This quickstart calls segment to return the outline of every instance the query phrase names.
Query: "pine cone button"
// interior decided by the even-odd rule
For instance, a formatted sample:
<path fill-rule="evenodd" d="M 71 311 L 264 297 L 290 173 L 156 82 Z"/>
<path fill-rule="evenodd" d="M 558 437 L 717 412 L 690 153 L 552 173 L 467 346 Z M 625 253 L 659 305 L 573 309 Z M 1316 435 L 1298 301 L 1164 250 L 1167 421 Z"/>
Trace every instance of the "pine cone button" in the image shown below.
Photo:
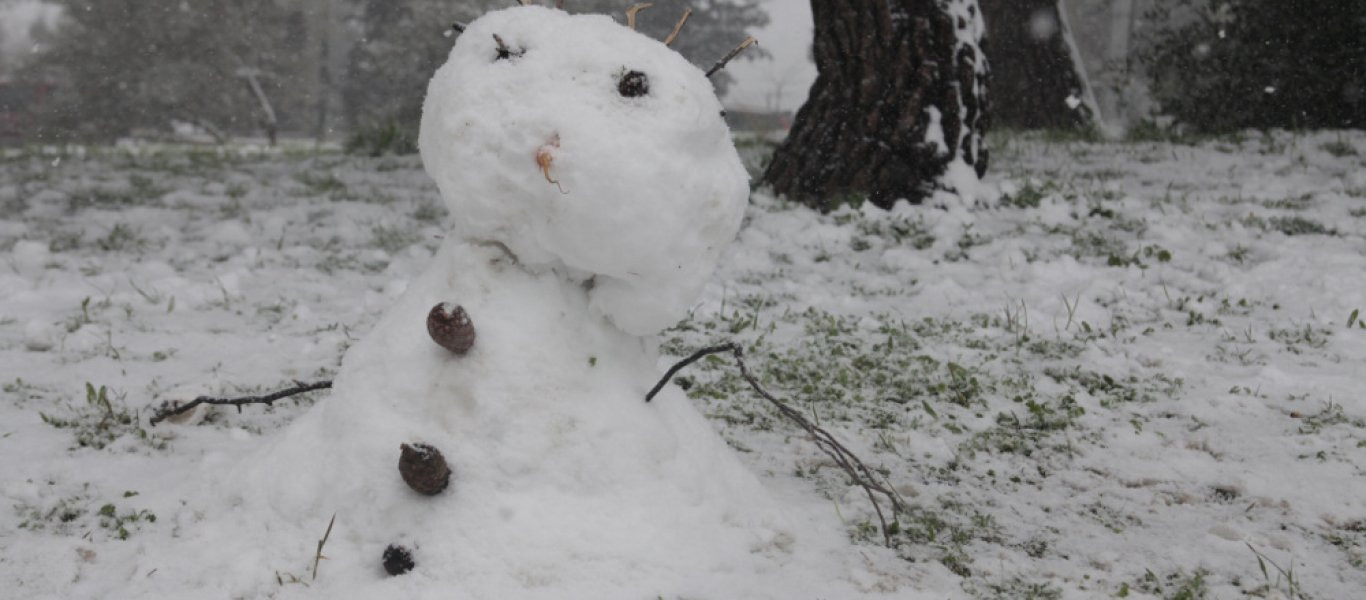
<path fill-rule="evenodd" d="M 448 487 L 451 472 L 441 452 L 432 446 L 422 443 L 401 444 L 401 453 L 398 469 L 405 483 L 416 492 L 426 495 L 436 495 Z"/>
<path fill-rule="evenodd" d="M 400 575 L 412 570 L 415 565 L 411 553 L 406 547 L 395 544 L 391 544 L 383 551 L 382 560 L 383 566 L 385 570 L 389 575 L 394 576 Z"/>
<path fill-rule="evenodd" d="M 433 307 L 427 316 L 427 328 L 430 336 L 437 344 L 458 355 L 463 355 L 471 348 L 474 343 L 476 335 L 471 320 L 463 307 L 447 302 L 443 302 Z"/>

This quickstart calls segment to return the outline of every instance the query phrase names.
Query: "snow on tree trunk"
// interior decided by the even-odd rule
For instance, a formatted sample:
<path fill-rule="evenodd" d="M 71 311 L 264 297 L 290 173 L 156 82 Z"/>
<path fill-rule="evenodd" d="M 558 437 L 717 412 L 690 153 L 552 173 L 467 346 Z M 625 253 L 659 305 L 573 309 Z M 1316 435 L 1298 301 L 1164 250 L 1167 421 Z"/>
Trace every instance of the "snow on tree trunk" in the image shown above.
<path fill-rule="evenodd" d="M 986 63 L 978 44 L 984 31 L 976 0 L 897 0 L 859 3 L 811 0 L 815 26 L 814 52 L 818 75 L 785 143 L 779 148 L 763 178 L 776 192 L 821 209 L 832 208 L 851 196 L 865 196 L 877 206 L 888 207 L 902 198 L 917 204 L 937 189 L 951 188 L 946 173 L 982 176 L 989 160 L 982 140 L 987 124 Z"/>
<path fill-rule="evenodd" d="M 981 0 L 987 28 L 986 52 L 992 67 L 992 90 L 997 99 L 993 114 L 996 123 L 1006 127 L 1030 129 L 1084 127 L 1091 125 L 1098 110 L 1077 51 L 1060 6 L 1062 0 Z"/>

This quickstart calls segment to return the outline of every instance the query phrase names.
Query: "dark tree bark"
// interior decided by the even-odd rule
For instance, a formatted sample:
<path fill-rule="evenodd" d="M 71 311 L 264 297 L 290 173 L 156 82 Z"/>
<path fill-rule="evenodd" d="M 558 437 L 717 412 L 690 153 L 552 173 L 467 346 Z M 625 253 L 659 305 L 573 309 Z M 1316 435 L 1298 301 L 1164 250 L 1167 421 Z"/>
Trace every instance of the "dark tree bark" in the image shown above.
<path fill-rule="evenodd" d="M 763 178 L 776 192 L 820 209 L 831 209 L 852 196 L 866 196 L 873 204 L 886 208 L 902 198 L 917 204 L 935 190 L 946 187 L 942 180 L 950 162 L 959 158 L 980 176 L 987 166 L 987 153 L 981 141 L 987 125 L 986 65 L 978 46 L 982 27 L 975 0 L 812 0 L 814 23 L 814 59 L 819 73 L 804 106 L 799 110 L 788 138 L 775 154 Z"/>
<path fill-rule="evenodd" d="M 1094 103 L 1074 55 L 1071 39 L 1059 10 L 1059 0 L 980 0 L 987 27 L 986 52 L 992 68 L 992 91 L 997 100 L 993 106 L 993 122 L 1000 127 L 1024 129 L 1088 127 L 1093 123 Z"/>

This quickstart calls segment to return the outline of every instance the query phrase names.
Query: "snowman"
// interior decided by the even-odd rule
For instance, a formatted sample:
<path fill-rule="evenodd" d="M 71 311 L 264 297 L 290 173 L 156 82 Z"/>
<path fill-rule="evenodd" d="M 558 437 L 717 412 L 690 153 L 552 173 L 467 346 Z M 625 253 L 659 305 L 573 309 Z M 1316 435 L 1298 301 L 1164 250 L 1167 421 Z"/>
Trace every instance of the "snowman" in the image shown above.
<path fill-rule="evenodd" d="M 817 519 L 784 511 L 678 389 L 670 387 L 647 405 L 643 396 L 660 374 L 655 334 L 683 318 L 741 223 L 750 188 L 707 76 L 665 45 L 604 17 L 524 5 L 490 13 L 469 24 L 429 86 L 420 131 L 421 158 L 450 210 L 453 226 L 428 268 L 345 358 L 330 395 L 251 458 L 223 467 L 213 492 L 244 527 L 219 527 L 201 547 L 235 555 L 238 574 L 203 569 L 203 557 L 164 557 L 180 583 L 242 595 L 304 593 L 301 586 L 278 587 L 279 571 L 309 560 L 327 515 L 336 514 L 321 572 L 306 593 L 331 597 L 401 597 L 563 599 L 899 597 L 894 576 L 869 574 L 867 553 L 853 569 L 860 577 L 835 576 L 852 554 L 832 513 Z M 403 448 L 404 460 L 437 461 L 437 470 L 411 476 L 409 489 L 396 469 Z M 234 590 L 244 573 L 255 573 L 261 587 Z M 183 523 L 188 531 L 203 531 L 209 517 Z"/>

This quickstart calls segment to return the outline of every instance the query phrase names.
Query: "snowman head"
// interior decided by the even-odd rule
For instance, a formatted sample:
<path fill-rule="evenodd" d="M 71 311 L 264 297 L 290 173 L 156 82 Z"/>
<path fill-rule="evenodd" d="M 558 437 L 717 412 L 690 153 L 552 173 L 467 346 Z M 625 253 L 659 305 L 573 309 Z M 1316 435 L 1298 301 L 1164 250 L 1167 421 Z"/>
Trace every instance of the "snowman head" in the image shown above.
<path fill-rule="evenodd" d="M 497 241 L 510 249 L 524 266 L 576 281 L 590 281 L 590 304 L 622 330 L 639 335 L 656 332 L 683 317 L 713 269 L 719 254 L 736 234 L 748 196 L 748 178 L 734 148 L 711 83 L 704 74 L 667 46 L 600 15 L 572 15 L 544 7 L 524 6 L 490 13 L 469 24 L 428 86 L 419 139 L 422 158 L 452 214 L 455 236 L 472 241 Z"/>

